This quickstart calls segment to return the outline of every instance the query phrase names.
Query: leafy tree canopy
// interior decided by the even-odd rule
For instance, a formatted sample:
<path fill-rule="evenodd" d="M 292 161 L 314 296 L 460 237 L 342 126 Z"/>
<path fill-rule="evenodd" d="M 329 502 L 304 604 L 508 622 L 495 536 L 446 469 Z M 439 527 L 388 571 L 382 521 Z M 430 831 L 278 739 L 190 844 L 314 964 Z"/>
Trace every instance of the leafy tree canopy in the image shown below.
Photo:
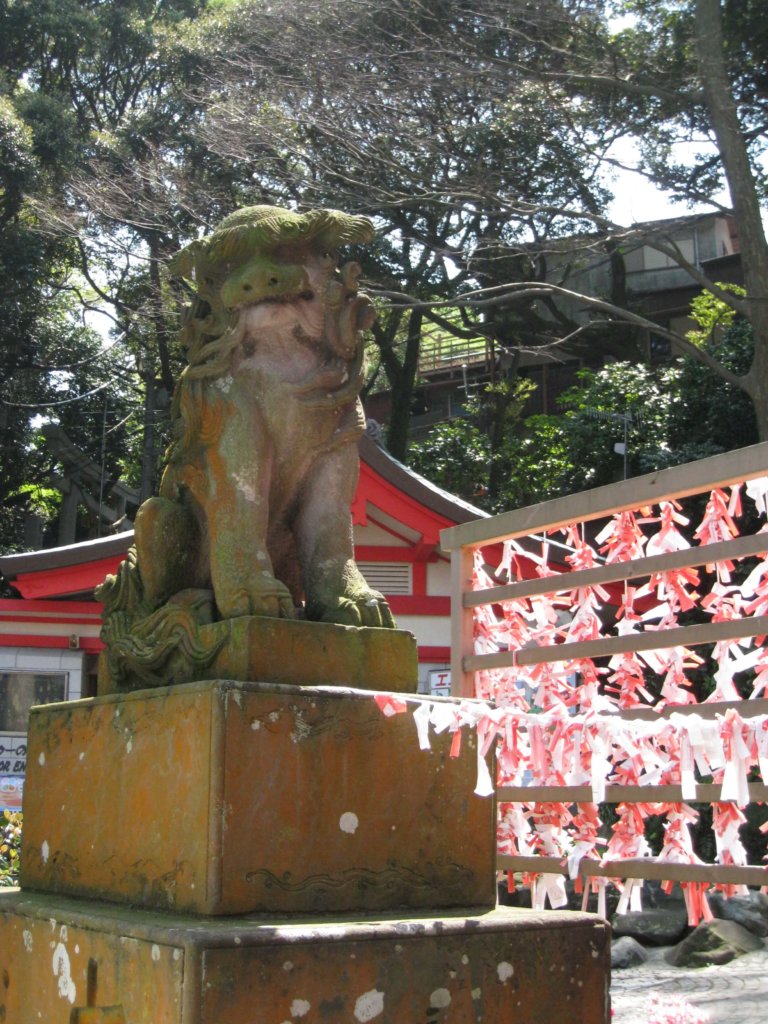
<path fill-rule="evenodd" d="M 730 187 L 745 272 L 744 295 L 721 288 L 658 233 L 652 241 L 738 315 L 733 327 L 749 324 L 751 342 L 736 360 L 717 340 L 679 339 L 677 345 L 751 400 L 761 436 L 768 436 L 768 254 L 759 213 L 767 189 L 761 163 L 766 109 L 766 30 L 759 0 L 540 0 L 362 0 L 340 13 L 323 0 L 61 0 L 9 0 L 2 10 L 0 98 L 0 267 L 5 285 L 0 301 L 0 445 L 4 465 L 14 457 L 11 488 L 34 481 L 32 411 L 52 418 L 61 379 L 44 351 L 65 297 L 70 364 L 95 353 L 83 316 L 97 308 L 113 323 L 110 357 L 92 361 L 92 385 L 110 384 L 110 403 L 131 405 L 135 443 L 109 435 L 111 466 L 126 462 L 145 496 L 154 486 L 166 437 L 168 396 L 180 363 L 174 335 L 186 294 L 163 273 L 170 255 L 240 204 L 270 202 L 299 207 L 329 205 L 372 215 L 380 229 L 377 248 L 362 256 L 366 281 L 383 311 L 371 337 L 393 397 L 389 450 L 404 458 L 422 338 L 430 328 L 483 341 L 513 369 L 520 354 L 582 344 L 621 355 L 629 331 L 616 331 L 617 319 L 647 328 L 622 287 L 622 247 L 642 237 L 643 226 L 612 225 L 606 218 L 613 144 L 626 136 L 640 140 L 643 172 L 687 201 L 711 200 L 723 180 Z M 477 414 L 478 429 L 491 417 L 488 494 L 501 501 L 504 441 L 512 424 L 522 445 L 518 390 L 497 377 Z M 604 296 L 567 296 L 570 268 L 584 248 L 610 259 L 615 286 Z M 679 159 L 677 141 L 704 138 L 713 144 L 691 162 Z M 630 13 L 634 19 L 619 31 L 608 16 Z"/>

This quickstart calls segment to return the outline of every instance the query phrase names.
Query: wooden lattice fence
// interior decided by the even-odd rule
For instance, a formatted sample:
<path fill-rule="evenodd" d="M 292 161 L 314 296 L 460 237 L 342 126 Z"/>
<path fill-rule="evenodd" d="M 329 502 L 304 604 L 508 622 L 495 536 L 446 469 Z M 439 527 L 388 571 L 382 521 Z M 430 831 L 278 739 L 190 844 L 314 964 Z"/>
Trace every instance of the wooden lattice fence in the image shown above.
<path fill-rule="evenodd" d="M 704 893 L 713 884 L 729 895 L 768 883 L 768 868 L 748 862 L 740 837 L 746 805 L 768 801 L 768 701 L 759 695 L 768 684 L 768 526 L 768 443 L 757 446 L 445 530 L 441 544 L 452 553 L 453 589 L 452 685 L 454 695 L 488 701 L 486 716 L 471 711 L 486 750 L 495 741 L 498 761 L 499 867 L 538 879 L 537 903 L 562 904 L 565 873 L 604 893 L 606 879 L 616 880 L 623 890 L 623 907 L 637 906 L 641 878 L 682 883 L 692 923 L 709 914 Z M 696 817 L 690 803 L 711 803 L 718 863 L 702 863 L 693 850 L 687 825 Z M 658 814 L 665 818 L 662 851 L 652 855 L 644 832 L 647 819 Z M 690 687 L 693 670 L 711 669 L 713 691 L 698 703 Z M 599 803 L 617 804 L 618 819 L 609 837 L 600 837 Z M 698 523 L 688 523 L 679 502 L 698 494 L 706 504 Z M 567 568 L 551 558 L 551 541 L 564 533 L 570 551 Z M 538 578 L 521 579 L 521 559 L 538 562 Z"/>

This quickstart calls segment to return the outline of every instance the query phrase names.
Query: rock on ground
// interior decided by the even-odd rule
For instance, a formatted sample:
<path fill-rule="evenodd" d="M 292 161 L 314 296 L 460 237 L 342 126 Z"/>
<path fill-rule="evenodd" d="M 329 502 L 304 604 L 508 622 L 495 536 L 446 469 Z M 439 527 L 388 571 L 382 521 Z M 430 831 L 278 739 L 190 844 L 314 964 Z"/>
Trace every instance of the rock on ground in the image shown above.
<path fill-rule="evenodd" d="M 611 951 L 611 969 L 620 970 L 635 966 L 647 962 L 649 956 L 639 942 L 629 936 L 624 936 L 613 941 Z"/>
<path fill-rule="evenodd" d="M 673 966 L 686 967 L 703 967 L 713 964 L 724 964 L 746 953 L 765 948 L 763 941 L 745 928 L 733 921 L 715 919 L 714 921 L 700 924 L 681 942 L 665 954 L 665 960 Z"/>
<path fill-rule="evenodd" d="M 768 909 L 762 901 L 755 897 L 763 897 L 761 893 L 751 893 L 746 896 L 734 896 L 727 899 L 723 897 L 722 893 L 716 892 L 707 895 L 708 901 L 713 914 L 717 918 L 733 921 L 741 925 L 754 934 L 763 938 L 768 936 Z"/>
<path fill-rule="evenodd" d="M 681 939 L 687 928 L 687 915 L 684 909 L 671 907 L 667 909 L 654 909 L 613 916 L 611 921 L 614 937 L 630 936 L 646 946 L 666 946 L 673 945 Z"/>

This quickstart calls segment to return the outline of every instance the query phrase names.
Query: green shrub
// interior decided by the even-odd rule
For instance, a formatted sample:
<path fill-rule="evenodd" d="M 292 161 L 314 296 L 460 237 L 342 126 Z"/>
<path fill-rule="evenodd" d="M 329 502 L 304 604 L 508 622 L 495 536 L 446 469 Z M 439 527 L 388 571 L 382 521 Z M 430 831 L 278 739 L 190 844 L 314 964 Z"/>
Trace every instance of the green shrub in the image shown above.
<path fill-rule="evenodd" d="M 22 813 L 5 810 L 0 818 L 0 887 L 10 887 L 18 884 L 18 876 L 22 829 Z"/>

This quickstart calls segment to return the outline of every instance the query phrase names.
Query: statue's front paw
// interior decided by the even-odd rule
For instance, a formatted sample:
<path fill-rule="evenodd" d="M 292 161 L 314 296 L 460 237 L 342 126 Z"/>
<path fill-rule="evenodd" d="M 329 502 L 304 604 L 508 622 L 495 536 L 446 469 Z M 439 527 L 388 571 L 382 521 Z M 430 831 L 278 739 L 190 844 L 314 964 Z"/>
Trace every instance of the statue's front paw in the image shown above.
<path fill-rule="evenodd" d="M 382 594 L 371 589 L 351 595 L 341 595 L 336 600 L 324 605 L 307 605 L 307 617 L 314 620 L 359 627 L 395 628 L 395 623 L 387 601 Z"/>
<path fill-rule="evenodd" d="M 357 597 L 354 601 L 361 619 L 361 625 L 387 628 L 395 628 L 396 625 L 387 601 L 383 595 L 376 591 L 370 590 L 365 594 Z"/>
<path fill-rule="evenodd" d="M 255 586 L 243 587 L 224 594 L 217 594 L 217 604 L 221 617 L 225 619 L 243 616 L 255 616 L 289 618 L 295 618 L 295 609 L 292 597 L 287 588 L 275 578 L 265 578 Z"/>

